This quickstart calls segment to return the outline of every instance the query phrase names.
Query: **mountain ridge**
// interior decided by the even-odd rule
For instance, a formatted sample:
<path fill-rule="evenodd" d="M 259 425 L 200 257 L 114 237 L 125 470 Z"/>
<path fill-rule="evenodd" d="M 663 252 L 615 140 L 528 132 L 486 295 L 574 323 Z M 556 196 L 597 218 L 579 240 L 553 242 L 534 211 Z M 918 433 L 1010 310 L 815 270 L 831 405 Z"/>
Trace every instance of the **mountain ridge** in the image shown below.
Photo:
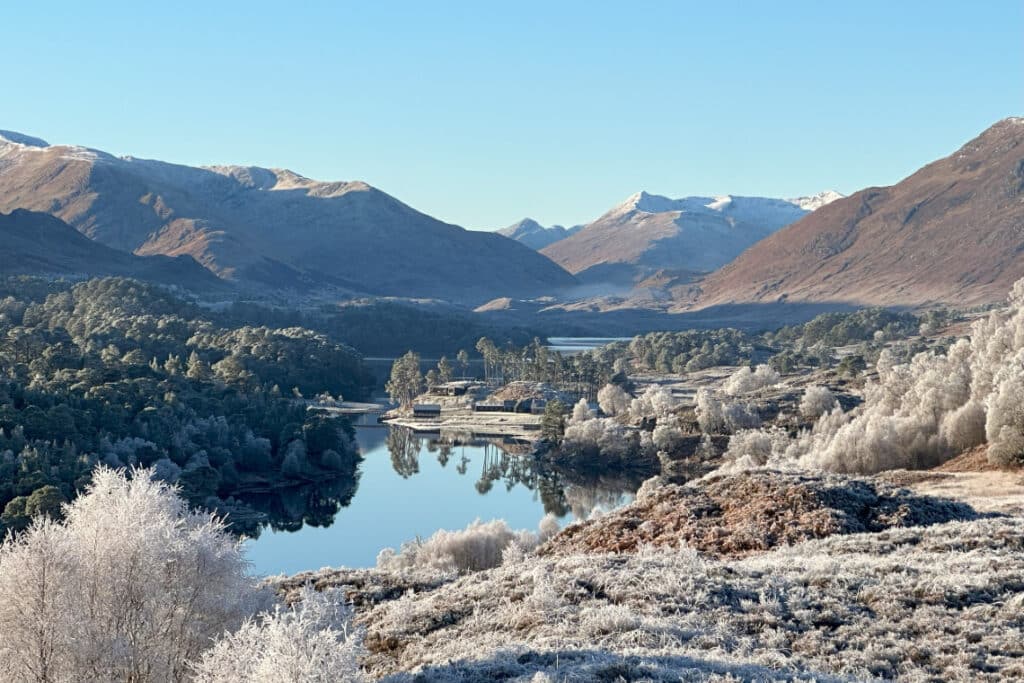
<path fill-rule="evenodd" d="M 93 241 L 80 233 L 71 226 L 49 214 L 19 209 L 7 214 L 0 212 L 0 239 L 4 245 L 0 255 L 0 273 L 7 275 L 82 276 L 122 276 L 201 291 L 222 291 L 228 288 L 226 284 L 188 256 L 138 256 L 119 251 Z"/>
<path fill-rule="evenodd" d="M 527 217 L 508 227 L 498 230 L 496 233 L 517 241 L 533 249 L 538 251 L 556 242 L 566 238 L 581 230 L 584 226 L 578 225 L 567 228 L 560 225 L 554 225 L 546 227 L 531 218 Z"/>
<path fill-rule="evenodd" d="M 482 302 L 496 295 L 531 296 L 552 293 L 575 284 L 575 278 L 529 248 L 494 234 L 469 231 L 430 217 L 362 181 L 321 182 L 288 170 L 228 165 L 196 167 L 128 156 L 118 157 L 86 147 L 62 145 L 34 146 L 0 138 L 0 211 L 24 208 L 53 214 L 97 242 L 138 255 L 188 255 L 225 280 L 271 287 L 347 287 L 361 292 Z"/>
<path fill-rule="evenodd" d="M 641 191 L 630 196 L 576 233 L 545 248 L 541 252 L 584 281 L 612 280 L 619 284 L 637 283 L 657 272 L 675 271 L 688 274 L 710 272 L 730 261 L 750 245 L 807 214 L 809 210 L 796 202 L 822 205 L 839 194 L 831 191 L 795 200 L 730 195 L 685 197 L 676 199 Z"/>
<path fill-rule="evenodd" d="M 934 304 L 971 305 L 1001 301 L 1016 279 L 1024 276 L 1024 118 L 1011 117 L 998 122 L 948 156 L 929 163 L 892 186 L 867 188 L 830 204 L 763 240 L 699 284 L 693 304 L 702 307 L 725 304 L 782 301 L 833 301 L 864 305 L 920 306 Z"/>

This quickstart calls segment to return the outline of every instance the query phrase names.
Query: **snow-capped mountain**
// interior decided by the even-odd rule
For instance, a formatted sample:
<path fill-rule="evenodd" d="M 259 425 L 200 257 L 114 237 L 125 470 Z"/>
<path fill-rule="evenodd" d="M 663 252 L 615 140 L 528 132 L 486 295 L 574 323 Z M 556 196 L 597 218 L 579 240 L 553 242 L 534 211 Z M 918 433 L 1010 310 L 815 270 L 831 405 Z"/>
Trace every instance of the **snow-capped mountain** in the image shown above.
<path fill-rule="evenodd" d="M 544 254 L 570 271 L 592 281 L 610 275 L 617 281 L 638 281 L 658 270 L 695 273 L 712 271 L 730 261 L 755 242 L 800 219 L 813 210 L 841 196 L 831 190 L 813 196 L 787 199 L 725 195 L 712 197 L 694 196 L 675 199 L 642 191 L 632 195 L 575 234 L 541 250 Z"/>
<path fill-rule="evenodd" d="M 702 281 L 698 305 L 711 306 L 732 302 L 839 302 L 858 305 L 974 305 L 1001 301 L 1024 270 L 1024 119 L 1005 118 L 949 156 L 926 165 L 897 184 L 886 187 L 870 187 L 828 205 L 795 224 L 756 244 L 727 266 Z"/>
<path fill-rule="evenodd" d="M 194 167 L 109 154 L 80 146 L 54 145 L 19 133 L 0 133 L 0 211 L 26 209 L 51 213 L 102 245 L 139 255 L 190 256 L 222 279 L 273 287 L 341 287 L 359 292 L 442 298 L 478 303 L 502 294 L 526 297 L 552 293 L 576 283 L 570 274 L 528 248 L 491 233 L 470 231 L 435 219 L 362 182 L 318 182 L 288 170 L 235 166 Z"/>
<path fill-rule="evenodd" d="M 539 250 L 568 237 L 582 229 L 585 226 L 579 225 L 568 228 L 558 225 L 544 227 L 536 221 L 530 218 L 525 218 L 509 227 L 496 231 L 501 235 L 517 241 L 535 250 Z"/>

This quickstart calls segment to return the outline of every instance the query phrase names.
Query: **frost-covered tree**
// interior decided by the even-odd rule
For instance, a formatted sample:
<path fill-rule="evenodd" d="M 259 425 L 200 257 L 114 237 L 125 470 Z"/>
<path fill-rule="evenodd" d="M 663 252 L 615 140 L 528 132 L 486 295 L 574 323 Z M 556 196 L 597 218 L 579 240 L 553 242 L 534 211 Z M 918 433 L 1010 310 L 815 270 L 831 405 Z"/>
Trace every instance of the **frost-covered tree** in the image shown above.
<path fill-rule="evenodd" d="M 208 363 L 201 359 L 197 353 L 193 350 L 187 361 L 187 365 L 186 376 L 193 380 L 202 381 L 208 380 L 213 376 L 213 372 Z"/>
<path fill-rule="evenodd" d="M 320 593 L 306 586 L 300 593 L 298 602 L 290 608 L 279 606 L 261 618 L 249 620 L 234 633 L 228 633 L 212 648 L 206 651 L 197 665 L 195 680 L 199 683 L 312 683 L 357 682 L 365 680 L 357 661 L 362 652 L 363 630 L 352 625 L 353 611 L 346 601 L 342 589 L 331 589 Z"/>
<path fill-rule="evenodd" d="M 633 399 L 630 403 L 630 416 L 634 419 L 665 416 L 673 412 L 677 407 L 677 402 L 668 388 L 658 385 L 651 385 L 640 397 Z"/>
<path fill-rule="evenodd" d="M 766 429 L 741 430 L 731 436 L 724 456 L 726 464 L 721 470 L 726 471 L 740 471 L 763 466 L 768 463 L 774 453 L 785 449 L 789 444 L 788 434 L 777 426 Z"/>
<path fill-rule="evenodd" d="M 720 432 L 725 430 L 725 418 L 722 403 L 711 391 L 705 388 L 701 388 L 697 392 L 695 399 L 695 412 L 698 419 L 698 423 L 702 431 L 707 434 Z"/>
<path fill-rule="evenodd" d="M 599 458 L 604 461 L 610 461 L 616 459 L 626 459 L 639 454 L 639 437 L 635 431 L 630 432 L 621 424 L 614 419 L 604 418 L 570 424 L 565 430 L 562 446 L 562 453 L 569 456 Z"/>
<path fill-rule="evenodd" d="M 654 444 L 656 448 L 668 454 L 673 454 L 681 450 L 684 442 L 684 435 L 677 416 L 668 416 L 659 419 L 653 431 L 652 438 Z"/>
<path fill-rule="evenodd" d="M 606 384 L 597 394 L 598 403 L 602 411 L 609 416 L 617 416 L 628 412 L 631 400 L 629 394 L 617 384 Z"/>
<path fill-rule="evenodd" d="M 570 424 L 579 424 L 594 418 L 594 414 L 585 398 L 582 398 L 574 405 Z"/>
<path fill-rule="evenodd" d="M 147 682 L 188 680 L 191 664 L 219 633 L 236 628 L 267 601 L 267 596 L 254 585 L 239 543 L 229 536 L 220 520 L 189 511 L 185 502 L 147 470 L 137 470 L 130 479 L 123 472 L 99 468 L 87 492 L 66 507 L 64 521 L 37 520 L 26 532 L 8 539 L 0 549 L 0 675 L 4 680 L 63 681 L 108 680 Z"/>
<path fill-rule="evenodd" d="M 753 371 L 747 366 L 740 368 L 727 379 L 723 387 L 724 394 L 735 396 L 748 393 L 777 384 L 781 380 L 778 372 L 768 365 L 761 364 L 757 366 Z"/>
<path fill-rule="evenodd" d="M 706 434 L 719 433 L 732 433 L 738 430 L 755 428 L 760 425 L 760 417 L 755 407 L 749 404 L 740 402 L 724 401 L 705 387 L 697 391 L 695 410 L 701 430 Z"/>
<path fill-rule="evenodd" d="M 806 418 L 817 418 L 833 409 L 837 405 L 837 401 L 834 395 L 828 387 L 822 386 L 810 386 L 805 391 L 799 406 L 800 414 Z"/>

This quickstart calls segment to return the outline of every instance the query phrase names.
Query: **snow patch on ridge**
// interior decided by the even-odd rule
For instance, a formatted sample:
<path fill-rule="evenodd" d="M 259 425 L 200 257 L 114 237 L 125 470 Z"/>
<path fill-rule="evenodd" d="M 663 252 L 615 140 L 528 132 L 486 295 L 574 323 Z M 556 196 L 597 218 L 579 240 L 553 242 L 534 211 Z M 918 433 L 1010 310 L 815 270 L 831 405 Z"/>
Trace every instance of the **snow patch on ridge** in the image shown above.
<path fill-rule="evenodd" d="M 738 221 L 774 223 L 780 221 L 793 222 L 810 212 L 843 196 L 839 192 L 827 191 L 811 196 L 786 199 L 721 195 L 712 197 L 694 196 L 674 199 L 641 191 L 631 196 L 624 202 L 610 211 L 610 215 L 622 215 L 634 212 L 653 214 L 672 212 L 682 214 L 717 216 Z"/>

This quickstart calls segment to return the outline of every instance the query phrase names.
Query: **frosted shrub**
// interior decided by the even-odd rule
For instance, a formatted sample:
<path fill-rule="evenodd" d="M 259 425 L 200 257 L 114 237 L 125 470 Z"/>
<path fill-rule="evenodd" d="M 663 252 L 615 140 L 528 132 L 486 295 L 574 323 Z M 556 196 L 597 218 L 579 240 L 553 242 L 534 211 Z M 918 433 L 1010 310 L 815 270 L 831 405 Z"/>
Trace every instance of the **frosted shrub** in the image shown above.
<path fill-rule="evenodd" d="M 748 367 L 743 367 L 739 369 L 728 378 L 723 386 L 724 393 L 728 395 L 733 396 L 749 393 L 778 383 L 780 379 L 779 373 L 769 366 L 763 364 L 758 366 L 753 371 Z"/>
<path fill-rule="evenodd" d="M 628 412 L 631 400 L 629 396 L 620 386 L 613 384 L 606 384 L 598 393 L 597 397 L 600 408 L 607 416 L 617 416 Z"/>
<path fill-rule="evenodd" d="M 477 519 L 464 529 L 455 531 L 439 530 L 425 540 L 416 539 L 402 544 L 399 553 L 390 548 L 383 549 L 377 557 L 377 568 L 392 570 L 427 568 L 443 572 L 470 572 L 493 568 L 501 565 L 503 552 L 514 543 L 525 551 L 534 549 L 541 540 L 537 534 L 527 531 L 513 531 L 504 520 L 494 520 L 484 523 Z M 550 525 L 546 525 L 549 532 Z"/>
<path fill-rule="evenodd" d="M 352 625 L 353 611 L 346 603 L 343 589 L 333 589 L 319 593 L 306 586 L 301 592 L 299 602 L 291 608 L 279 607 L 259 619 L 250 619 L 236 633 L 228 633 L 212 648 L 205 653 L 196 667 L 196 680 L 200 683 L 276 683 L 280 682 L 311 683 L 355 682 L 365 680 L 358 666 L 358 658 L 363 652 L 363 632 Z"/>
<path fill-rule="evenodd" d="M 189 678 L 188 662 L 195 660 L 216 635 L 235 628 L 268 600 L 249 576 L 240 545 L 227 534 L 221 522 L 209 516 L 191 512 L 173 490 L 147 470 L 137 470 L 129 480 L 124 472 L 98 468 L 89 489 L 66 508 L 64 522 L 37 521 L 24 534 L 7 540 L 0 549 L 0 677 L 4 680 L 73 681 L 88 680 L 179 681 Z"/>
<path fill-rule="evenodd" d="M 670 454 L 675 453 L 681 450 L 683 446 L 685 437 L 681 428 L 677 417 L 673 416 L 669 416 L 658 420 L 652 435 L 652 440 L 655 447 Z"/>
<path fill-rule="evenodd" d="M 651 417 L 657 417 L 670 414 L 677 408 L 677 402 L 667 387 L 652 385 L 639 397 L 630 401 L 630 416 L 636 420 Z"/>
<path fill-rule="evenodd" d="M 1002 464 L 1018 462 L 1024 457 L 1024 279 L 1014 285 L 1007 310 L 995 311 L 972 326 L 971 338 L 958 341 L 943 355 L 930 352 L 920 353 L 904 363 L 886 349 L 875 364 L 879 379 L 867 385 L 863 405 L 849 415 L 839 415 L 837 410 L 823 415 L 811 430 L 790 443 L 784 451 L 775 445 L 769 465 L 868 474 L 895 468 L 921 469 L 933 467 L 958 454 L 988 441 L 990 461 Z"/>
<path fill-rule="evenodd" d="M 725 430 L 725 417 L 722 402 L 711 392 L 705 388 L 700 388 L 696 395 L 695 411 L 701 430 L 706 433 L 717 433 Z"/>
<path fill-rule="evenodd" d="M 639 442 L 634 432 L 630 433 L 618 422 L 609 418 L 593 419 L 580 423 L 571 424 L 566 428 L 561 450 L 568 455 L 598 457 L 609 459 L 623 459 L 637 454 L 639 450 Z"/>
<path fill-rule="evenodd" d="M 574 406 L 571 419 L 569 424 L 577 424 L 585 422 L 595 417 L 593 411 L 590 410 L 588 402 L 585 398 L 581 398 Z"/>
<path fill-rule="evenodd" d="M 539 524 L 539 539 L 542 543 L 546 541 L 558 534 L 560 530 L 560 526 L 555 515 L 548 513 L 541 520 Z"/>
<path fill-rule="evenodd" d="M 741 429 L 750 429 L 758 427 L 761 423 L 759 415 L 755 407 L 747 403 L 731 402 L 725 402 L 706 389 L 701 389 L 697 392 L 695 410 L 699 425 L 705 434 L 720 433 L 733 433 Z"/>
<path fill-rule="evenodd" d="M 837 401 L 835 397 L 829 388 L 824 386 L 811 386 L 806 389 L 799 406 L 799 410 L 801 415 L 806 418 L 817 418 L 836 407 Z"/>
<path fill-rule="evenodd" d="M 748 403 L 743 403 L 736 402 L 723 404 L 723 415 L 727 432 L 733 433 L 741 429 L 752 429 L 760 426 L 761 422 L 760 417 L 755 407 Z"/>
<path fill-rule="evenodd" d="M 743 430 L 739 431 L 731 437 L 726 451 L 724 455 L 726 464 L 720 469 L 725 472 L 732 472 L 761 467 L 769 463 L 773 456 L 785 452 L 791 442 L 785 430 L 777 427 L 773 427 L 764 430 Z"/>

